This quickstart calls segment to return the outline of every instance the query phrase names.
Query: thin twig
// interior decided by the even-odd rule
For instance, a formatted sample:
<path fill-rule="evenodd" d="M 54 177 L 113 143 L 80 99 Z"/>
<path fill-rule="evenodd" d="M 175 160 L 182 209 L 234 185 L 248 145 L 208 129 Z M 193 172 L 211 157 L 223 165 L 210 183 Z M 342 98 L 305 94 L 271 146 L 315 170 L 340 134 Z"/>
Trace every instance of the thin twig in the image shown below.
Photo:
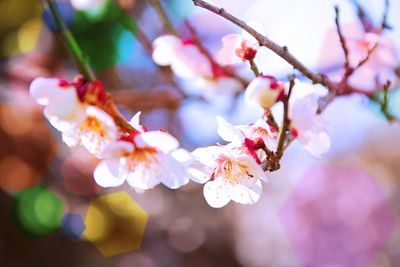
<path fill-rule="evenodd" d="M 350 0 L 357 10 L 357 14 L 360 21 L 363 27 L 365 32 L 371 32 L 375 29 L 374 28 L 372 21 L 360 4 L 359 4 L 357 0 Z"/>
<path fill-rule="evenodd" d="M 387 20 L 390 7 L 389 0 L 385 0 L 385 4 L 383 16 L 381 25 L 380 30 L 381 31 L 383 31 L 385 29 L 391 29 L 392 27 L 388 24 Z"/>
<path fill-rule="evenodd" d="M 361 60 L 360 60 L 358 64 L 354 67 L 348 66 L 350 67 L 345 68 L 345 72 L 342 79 L 342 83 L 347 83 L 348 79 L 353 75 L 355 71 L 361 67 L 366 63 L 367 63 L 370 58 L 372 54 L 378 46 L 380 44 L 376 43 L 372 48 L 368 49 L 367 55 Z M 345 89 L 340 92 L 342 93 L 346 93 Z"/>
<path fill-rule="evenodd" d="M 335 20 L 337 31 L 340 41 L 342 49 L 344 53 L 345 58 L 345 62 L 344 66 L 346 70 L 350 68 L 349 54 L 349 50 L 347 44 L 347 42 L 343 34 L 340 23 L 339 19 L 340 11 L 338 6 L 335 6 L 335 11 L 336 17 L 335 15 Z"/>
<path fill-rule="evenodd" d="M 376 49 L 378 47 L 379 43 L 375 43 L 373 47 L 368 50 L 367 54 L 354 68 L 354 70 L 356 70 L 365 64 L 370 58 L 372 54 Z"/>
<path fill-rule="evenodd" d="M 282 157 L 284 150 L 284 146 L 286 141 L 287 133 L 289 129 L 290 124 L 289 111 L 289 101 L 291 96 L 292 90 L 295 84 L 295 76 L 291 74 L 290 79 L 290 83 L 288 92 L 283 101 L 284 109 L 284 113 L 282 125 L 278 141 L 277 149 L 275 155 L 276 153 L 276 157 L 278 160 Z"/>
<path fill-rule="evenodd" d="M 389 106 L 388 95 L 391 84 L 391 83 L 392 82 L 388 81 L 383 85 L 383 89 L 381 90 L 382 96 L 383 97 L 380 96 L 379 92 L 376 94 L 370 97 L 370 100 L 375 102 L 379 104 L 382 113 L 389 122 L 393 122 L 398 120 L 397 119 L 389 110 Z"/>
<path fill-rule="evenodd" d="M 153 7 L 162 21 L 163 24 L 166 30 L 172 34 L 177 35 L 177 32 L 172 22 L 168 16 L 167 13 L 161 3 L 160 0 L 148 0 L 149 2 Z"/>
<path fill-rule="evenodd" d="M 147 54 L 151 56 L 153 51 L 152 43 L 148 37 L 147 37 L 145 33 L 141 28 L 142 27 L 137 26 L 136 28 L 135 35 L 137 39 L 142 46 L 146 52 Z"/>
<path fill-rule="evenodd" d="M 275 131 L 278 131 L 279 127 L 272 113 L 270 108 L 266 108 L 268 109 L 264 109 L 264 117 L 266 118 L 267 124 L 273 127 Z"/>
<path fill-rule="evenodd" d="M 64 22 L 56 5 L 54 0 L 46 0 L 47 3 L 56 25 L 58 29 L 58 36 L 68 52 L 72 58 L 80 73 L 89 81 L 94 81 L 96 78 L 88 63 L 86 57 L 79 46 L 76 40 L 69 30 L 66 26 Z"/>

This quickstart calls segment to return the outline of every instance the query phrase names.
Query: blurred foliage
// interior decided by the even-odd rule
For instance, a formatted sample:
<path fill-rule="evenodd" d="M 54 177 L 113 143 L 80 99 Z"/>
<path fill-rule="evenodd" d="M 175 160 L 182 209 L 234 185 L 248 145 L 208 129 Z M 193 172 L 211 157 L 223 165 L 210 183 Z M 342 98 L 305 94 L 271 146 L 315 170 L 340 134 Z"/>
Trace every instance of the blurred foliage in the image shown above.
<path fill-rule="evenodd" d="M 90 59 L 91 66 L 97 71 L 114 66 L 125 58 L 124 57 L 119 48 L 119 43 L 127 32 L 127 27 L 130 27 L 132 33 L 135 29 L 135 23 L 127 15 L 123 10 L 111 1 L 107 1 L 102 7 L 96 10 L 84 11 L 77 11 L 71 29 L 82 49 Z"/>

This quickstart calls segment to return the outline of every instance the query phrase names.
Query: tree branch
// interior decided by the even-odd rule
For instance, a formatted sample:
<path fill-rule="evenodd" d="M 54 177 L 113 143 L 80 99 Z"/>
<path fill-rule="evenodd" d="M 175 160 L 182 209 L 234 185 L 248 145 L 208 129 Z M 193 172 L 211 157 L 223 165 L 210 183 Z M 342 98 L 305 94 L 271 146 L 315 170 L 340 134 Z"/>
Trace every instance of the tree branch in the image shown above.
<path fill-rule="evenodd" d="M 317 74 L 308 69 L 308 68 L 289 52 L 286 46 L 281 46 L 261 34 L 247 24 L 243 21 L 237 18 L 226 11 L 222 8 L 217 7 L 208 3 L 208 2 L 201 0 L 192 0 L 195 5 L 208 10 L 218 15 L 223 17 L 246 31 L 250 34 L 259 42 L 261 46 L 264 46 L 271 50 L 291 65 L 314 83 L 320 84 L 326 87 L 331 90 L 336 90 L 335 86 L 326 76 L 321 74 Z"/>

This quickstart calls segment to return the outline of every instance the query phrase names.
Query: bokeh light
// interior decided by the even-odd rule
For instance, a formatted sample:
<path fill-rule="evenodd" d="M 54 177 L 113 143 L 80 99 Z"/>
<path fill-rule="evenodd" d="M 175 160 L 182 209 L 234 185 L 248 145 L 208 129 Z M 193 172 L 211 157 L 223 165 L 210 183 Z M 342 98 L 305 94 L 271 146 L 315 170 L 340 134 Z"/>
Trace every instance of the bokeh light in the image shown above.
<path fill-rule="evenodd" d="M 318 267 L 322 266 L 355 267 L 367 267 L 374 255 L 390 235 L 395 225 L 394 215 L 387 203 L 376 181 L 364 171 L 349 168 L 333 166 L 319 166 L 310 168 L 299 182 L 283 206 L 280 212 L 280 217 L 295 251 L 300 260 L 302 266 Z"/>
<path fill-rule="evenodd" d="M 126 192 L 122 192 L 112 193 L 92 200 L 89 205 L 85 220 L 86 228 L 82 235 L 88 240 L 105 256 L 111 256 L 136 250 L 140 248 L 148 218 L 147 214 Z"/>
<path fill-rule="evenodd" d="M 2 18 L 0 22 L 0 58 L 13 55 L 24 53 L 31 51 L 35 48 L 39 37 L 42 26 L 40 15 L 42 8 L 40 2 L 33 0 L 18 1 L 8 0 L 2 0 L 0 3 L 0 17 Z"/>
<path fill-rule="evenodd" d="M 19 192 L 14 195 L 13 211 L 16 217 L 18 225 L 28 234 L 33 237 L 40 237 L 50 233 L 60 227 L 64 203 L 55 194 L 51 192 L 44 186 L 39 185 L 20 192 Z"/>
<path fill-rule="evenodd" d="M 68 213 L 63 216 L 61 223 L 61 233 L 67 237 L 67 238 L 74 239 L 79 239 L 81 236 L 85 228 L 84 222 L 80 214 L 70 213 Z"/>

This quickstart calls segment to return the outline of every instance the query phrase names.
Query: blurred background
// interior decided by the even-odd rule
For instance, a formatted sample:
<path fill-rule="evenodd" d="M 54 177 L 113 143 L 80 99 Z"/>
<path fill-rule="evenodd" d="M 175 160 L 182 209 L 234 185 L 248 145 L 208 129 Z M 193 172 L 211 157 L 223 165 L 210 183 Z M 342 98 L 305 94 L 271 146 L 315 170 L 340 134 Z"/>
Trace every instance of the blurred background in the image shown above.
<path fill-rule="evenodd" d="M 270 174 L 260 201 L 251 207 L 232 203 L 221 209 L 210 208 L 203 198 L 201 185 L 191 183 L 177 190 L 170 190 L 162 186 L 146 192 L 137 192 L 127 186 L 113 189 L 103 189 L 96 185 L 91 175 L 98 161 L 80 147 L 71 149 L 62 143 L 60 134 L 47 123 L 39 106 L 28 96 L 29 83 L 37 76 L 72 79 L 78 72 L 54 32 L 55 24 L 39 0 L 0 0 L 0 266 L 114 266 L 119 267 L 192 266 L 373 267 L 398 267 L 400 260 L 400 125 L 388 123 L 375 105 L 362 96 L 350 96 L 336 99 L 325 113 L 332 142 L 332 149 L 320 158 L 314 158 L 295 142 L 287 150 L 280 170 Z M 141 109 L 143 124 L 150 129 L 166 129 L 179 139 L 183 147 L 189 150 L 218 142 L 215 115 L 221 115 L 234 124 L 253 122 L 261 113 L 246 106 L 241 94 L 216 94 L 213 98 L 201 99 L 203 88 L 197 88 L 189 81 L 176 80 L 174 85 L 166 84 L 160 71 L 153 62 L 135 29 L 137 24 L 150 41 L 163 34 L 163 26 L 153 7 L 145 0 L 107 0 L 88 8 L 86 0 L 58 1 L 62 16 L 83 50 L 89 57 L 91 66 L 113 96 L 127 119 Z M 247 1 L 209 0 L 244 20 L 261 22 L 267 35 L 279 44 L 288 46 L 291 52 L 313 70 L 333 73 L 341 67 L 343 60 L 338 41 L 334 33 L 334 5 L 339 4 L 343 25 L 359 24 L 353 2 L 346 0 L 251 0 Z M 188 18 L 209 51 L 214 55 L 220 48 L 222 35 L 241 31 L 212 13 L 194 7 L 191 0 L 164 0 L 163 4 L 179 31 L 188 36 L 182 20 Z M 263 72 L 284 79 L 292 71 L 291 67 L 270 52 L 265 51 L 259 65 Z M 391 0 L 388 20 L 393 29 L 386 33 L 399 49 L 400 45 L 400 0 Z M 359 0 L 373 21 L 379 23 L 384 7 L 384 0 Z M 390 107 L 394 114 L 400 115 L 400 94 L 395 91 L 391 94 Z M 243 77 L 251 78 L 251 72 L 242 71 Z"/>

